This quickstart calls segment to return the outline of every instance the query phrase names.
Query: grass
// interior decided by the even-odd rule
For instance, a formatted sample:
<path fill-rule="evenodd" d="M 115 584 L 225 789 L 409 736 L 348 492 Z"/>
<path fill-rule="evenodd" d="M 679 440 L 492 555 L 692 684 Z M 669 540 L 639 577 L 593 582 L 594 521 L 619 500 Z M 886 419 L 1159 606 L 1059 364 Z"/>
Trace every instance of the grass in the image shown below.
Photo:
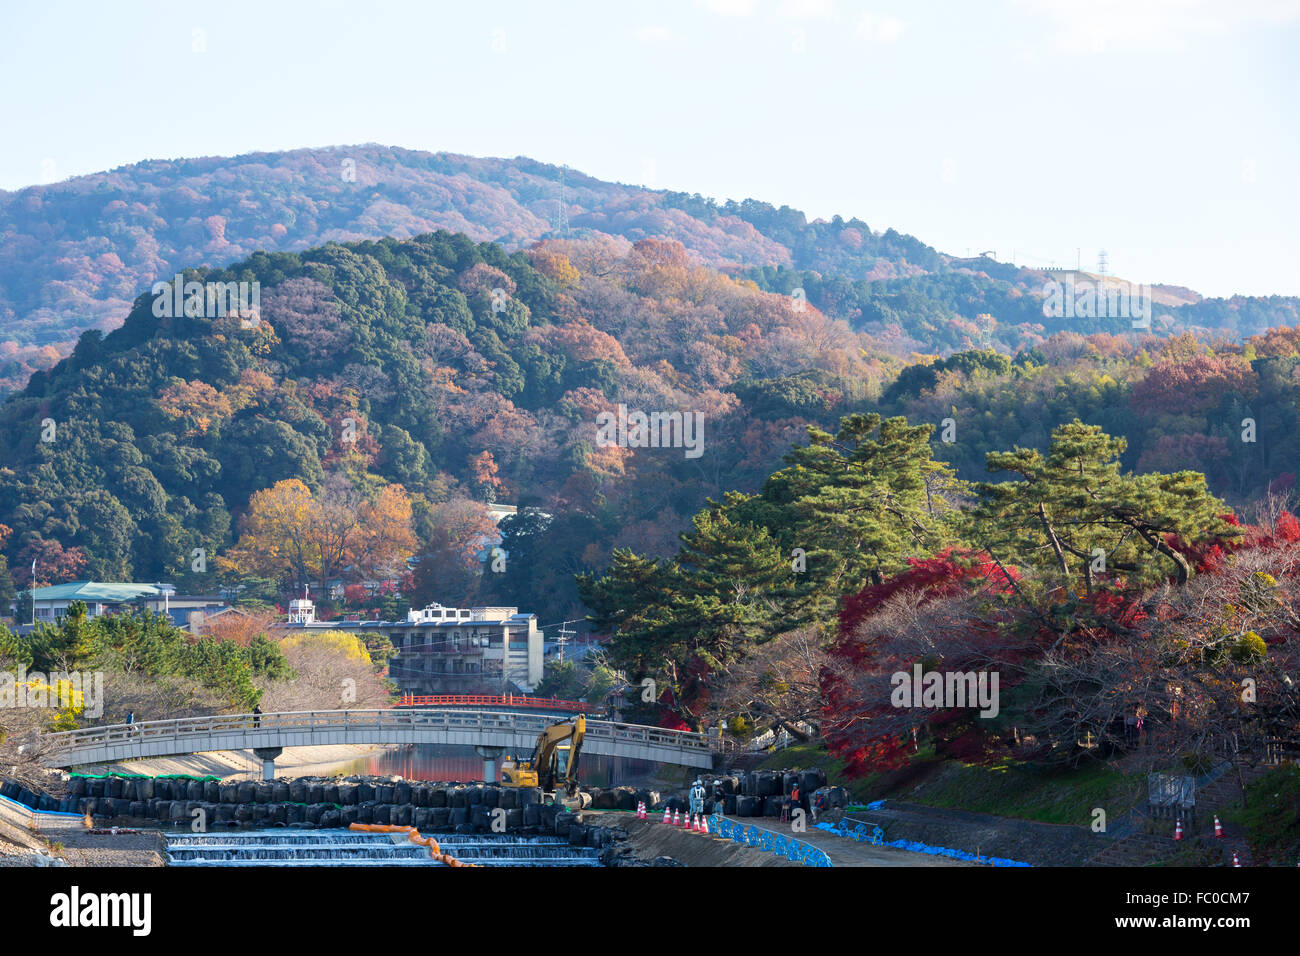
<path fill-rule="evenodd" d="M 1090 763 L 1073 770 L 1043 770 L 1009 761 L 998 764 L 979 766 L 948 763 L 942 770 L 905 795 L 900 793 L 898 798 L 938 808 L 961 809 L 1054 824 L 1091 825 L 1097 808 L 1105 810 L 1107 822 L 1113 822 L 1135 806 L 1144 794 L 1144 781 L 1140 775 L 1123 774 L 1102 763 Z"/>
<path fill-rule="evenodd" d="M 1009 761 L 987 766 L 965 765 L 936 758 L 932 747 L 923 747 L 903 770 L 851 779 L 844 777 L 845 762 L 830 756 L 824 745 L 800 743 L 766 757 L 757 769 L 824 768 L 830 783 L 846 787 L 855 801 L 864 803 L 883 798 L 892 798 L 943 809 L 957 809 L 1056 824 L 1091 825 L 1095 808 L 1103 808 L 1112 823 L 1138 803 L 1144 795 L 1144 779 L 1139 775 L 1126 775 L 1100 763 L 1090 763 L 1076 770 L 1046 771 Z"/>

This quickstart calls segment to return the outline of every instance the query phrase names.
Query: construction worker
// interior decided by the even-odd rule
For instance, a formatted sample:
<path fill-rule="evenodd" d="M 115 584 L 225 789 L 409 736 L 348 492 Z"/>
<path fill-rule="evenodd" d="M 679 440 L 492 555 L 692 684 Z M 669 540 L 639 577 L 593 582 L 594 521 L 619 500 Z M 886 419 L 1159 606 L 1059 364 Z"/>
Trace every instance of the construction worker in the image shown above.
<path fill-rule="evenodd" d="M 690 811 L 692 815 L 704 813 L 704 803 L 706 792 L 701 780 L 697 778 L 694 782 L 689 793 L 689 801 Z"/>
<path fill-rule="evenodd" d="M 795 783 L 792 789 L 789 802 L 790 820 L 793 821 L 793 813 L 795 809 L 801 807 L 801 797 L 798 783 Z"/>

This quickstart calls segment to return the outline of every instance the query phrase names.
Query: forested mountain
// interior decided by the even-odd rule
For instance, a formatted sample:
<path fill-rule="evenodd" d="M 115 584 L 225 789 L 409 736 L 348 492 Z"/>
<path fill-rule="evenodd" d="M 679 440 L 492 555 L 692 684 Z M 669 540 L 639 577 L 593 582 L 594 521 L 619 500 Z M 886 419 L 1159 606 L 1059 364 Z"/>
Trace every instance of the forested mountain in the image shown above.
<path fill-rule="evenodd" d="M 647 237 L 679 241 L 695 262 L 751 278 L 766 290 L 790 293 L 798 288 L 819 309 L 873 335 L 880 347 L 900 356 L 987 346 L 1014 353 L 1057 331 L 1120 332 L 1128 323 L 1112 319 L 1044 319 L 1041 304 L 1044 273 L 986 259 L 954 259 L 909 236 L 854 218 L 811 221 L 800 211 L 755 200 L 718 202 L 696 195 L 610 183 L 527 159 L 487 159 L 370 145 L 148 162 L 53 184 L 0 193 L 0 396 L 22 386 L 33 369 L 49 369 L 87 328 L 115 329 L 141 291 L 185 268 L 229 266 L 259 252 L 302 251 L 331 242 L 414 236 L 443 229 L 517 250 L 543 238 L 615 238 L 627 244 Z M 1159 332 L 1213 331 L 1237 338 L 1300 321 L 1295 298 L 1208 300 L 1191 293 L 1162 300 L 1152 327 Z"/>
<path fill-rule="evenodd" d="M 579 617 L 572 574 L 603 562 L 617 541 L 663 552 L 704 496 L 758 481 L 809 421 L 821 420 L 867 395 L 886 373 L 867 339 L 811 309 L 691 263 L 680 244 L 646 239 L 627 249 L 607 240 L 542 244 L 517 253 L 444 232 L 412 239 L 328 245 L 302 253 L 255 254 L 228 270 L 187 272 L 187 280 L 260 282 L 260 316 L 159 318 L 152 295 L 142 294 L 116 332 L 86 331 L 71 355 L 0 406 L 0 537 L 21 586 L 35 557 L 39 578 L 169 579 L 189 588 L 270 576 L 290 590 L 308 578 L 297 565 L 273 573 L 254 558 L 265 511 L 300 506 L 308 523 L 313 501 L 360 495 L 379 513 L 412 525 L 420 550 L 451 550 L 476 536 L 457 517 L 494 498 L 540 510 L 522 515 L 511 541 L 511 574 L 486 579 L 514 603 Z M 594 421 L 621 403 L 634 410 L 695 412 L 703 417 L 703 455 L 687 456 L 682 448 L 600 447 Z M 319 572 L 377 573 L 374 556 L 358 553 L 309 561 Z M 239 548 L 237 520 L 264 491 L 249 539 Z M 456 599 L 446 578 L 426 598 Z M 208 557 L 200 572 L 191 557 L 198 548 Z"/>
<path fill-rule="evenodd" d="M 0 406 L 0 548 L 12 573 L 0 573 L 0 590 L 27 586 L 35 558 L 40 582 L 83 577 L 174 581 L 188 589 L 240 583 L 272 599 L 306 581 L 383 577 L 414 553 L 425 570 L 408 592 L 414 600 L 490 600 L 530 607 L 547 622 L 585 615 L 573 575 L 603 568 L 620 545 L 653 556 L 669 556 L 705 499 L 758 490 L 810 424 L 828 429 L 845 414 L 876 411 L 935 428 L 929 446 L 965 480 L 986 479 L 985 454 L 1023 445 L 1045 449 L 1050 429 L 1078 418 L 1126 438 L 1125 469 L 1204 472 L 1212 492 L 1237 506 L 1291 485 L 1300 466 L 1297 431 L 1300 336 L 1292 329 L 1215 346 L 1184 336 L 1056 333 L 1013 356 L 972 349 L 906 366 L 878 339 L 793 299 L 694 263 L 679 243 L 644 238 L 631 246 L 607 237 L 539 243 L 517 251 L 442 231 L 412 239 L 330 244 L 300 253 L 257 253 L 228 269 L 187 271 L 187 280 L 259 282 L 259 317 L 159 317 L 150 293 L 137 298 L 119 330 L 85 332 L 72 354 Z M 701 451 L 601 445 L 596 422 L 622 405 L 631 410 L 698 413 L 703 421 Z M 327 523 L 332 513 L 352 516 L 351 538 L 329 553 L 286 560 L 283 526 Z M 502 523 L 510 544 L 506 572 L 479 574 L 473 545 L 488 532 L 482 504 L 494 500 L 518 504 L 521 514 Z"/>

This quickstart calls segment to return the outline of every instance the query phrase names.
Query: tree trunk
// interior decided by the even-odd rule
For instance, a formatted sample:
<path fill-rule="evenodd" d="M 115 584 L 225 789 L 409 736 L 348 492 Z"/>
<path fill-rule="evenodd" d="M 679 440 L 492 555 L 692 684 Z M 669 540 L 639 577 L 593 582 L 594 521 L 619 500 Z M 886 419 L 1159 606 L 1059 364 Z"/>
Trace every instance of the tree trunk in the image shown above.
<path fill-rule="evenodd" d="M 1142 526 L 1133 525 L 1139 534 L 1152 548 L 1172 561 L 1176 568 L 1177 583 L 1181 586 L 1186 584 L 1190 576 L 1191 569 L 1185 557 L 1180 553 L 1171 548 L 1161 539 Z"/>

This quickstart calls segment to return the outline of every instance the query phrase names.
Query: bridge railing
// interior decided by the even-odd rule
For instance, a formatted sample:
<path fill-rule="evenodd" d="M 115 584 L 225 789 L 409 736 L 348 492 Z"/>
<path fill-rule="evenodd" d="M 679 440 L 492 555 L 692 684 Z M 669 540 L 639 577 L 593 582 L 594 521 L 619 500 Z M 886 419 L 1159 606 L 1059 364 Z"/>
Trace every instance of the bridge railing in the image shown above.
<path fill-rule="evenodd" d="M 396 706 L 433 708 L 448 707 L 475 707 L 479 708 L 512 707 L 553 710 L 584 713 L 594 708 L 588 702 L 518 695 L 413 695 L 407 694 L 400 697 Z"/>
<path fill-rule="evenodd" d="M 508 732 L 534 736 L 554 722 L 550 716 L 511 712 L 436 710 L 386 708 L 371 710 L 349 710 L 220 715 L 135 722 L 53 733 L 43 736 L 53 749 L 60 752 L 161 739 L 202 738 L 231 733 L 270 736 L 297 731 L 376 730 L 409 728 Z M 703 734 L 589 719 L 586 730 L 588 738 L 665 746 L 683 750 L 708 752 L 711 744 Z"/>

